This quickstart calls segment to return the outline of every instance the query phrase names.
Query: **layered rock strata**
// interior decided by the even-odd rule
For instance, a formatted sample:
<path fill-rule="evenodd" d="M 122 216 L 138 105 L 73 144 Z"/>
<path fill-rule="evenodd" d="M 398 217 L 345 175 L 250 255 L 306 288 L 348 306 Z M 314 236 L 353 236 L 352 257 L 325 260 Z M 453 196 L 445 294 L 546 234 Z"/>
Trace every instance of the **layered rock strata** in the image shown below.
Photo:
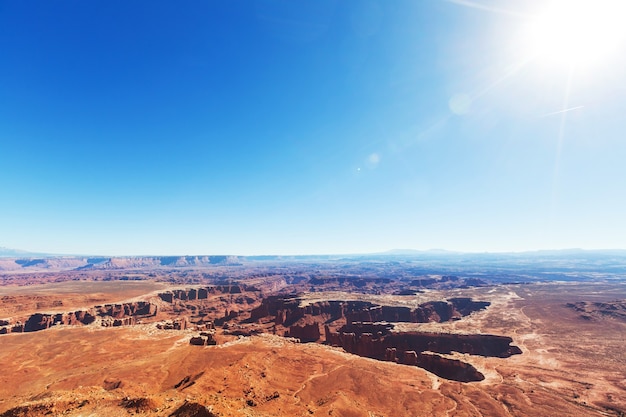
<path fill-rule="evenodd" d="M 160 293 L 158 295 L 164 302 L 172 303 L 176 300 L 189 301 L 207 299 L 209 295 L 230 294 L 240 294 L 246 292 L 258 292 L 260 289 L 246 285 L 217 285 L 213 286 L 209 286 L 200 288 L 182 289 L 171 290 L 166 292 Z"/>
<path fill-rule="evenodd" d="M 272 321 L 274 325 L 286 328 L 285 336 L 296 337 L 306 342 L 317 341 L 323 337 L 322 329 L 324 324 L 333 323 L 339 326 L 356 322 L 410 322 L 414 323 L 441 322 L 457 320 L 474 312 L 485 309 L 490 303 L 479 301 L 474 301 L 469 298 L 452 298 L 446 301 L 433 301 L 421 304 L 415 308 L 400 306 L 383 306 L 365 301 L 326 301 L 304 304 L 300 298 L 286 298 L 278 296 L 272 296 L 264 299 L 261 305 L 251 311 L 250 321 Z"/>
<path fill-rule="evenodd" d="M 23 321 L 19 321 L 12 324 L 7 320 L 3 320 L 4 325 L 0 327 L 0 334 L 41 331 L 57 325 L 88 325 L 98 321 L 103 327 L 111 327 L 136 324 L 137 319 L 155 316 L 157 312 L 157 306 L 145 301 L 117 304 L 108 304 L 94 307 L 87 310 L 79 310 L 71 312 L 57 313 L 35 313 L 31 315 Z"/>
<path fill-rule="evenodd" d="M 513 340 L 509 337 L 484 334 L 457 334 L 422 332 L 393 332 L 392 324 L 370 323 L 354 323 L 343 327 L 334 333 L 328 326 L 325 327 L 326 343 L 343 348 L 347 352 L 370 358 L 410 365 L 418 366 L 444 378 L 462 382 L 479 381 L 484 379 L 483 375 L 470 364 L 457 360 L 443 357 L 435 353 L 448 354 L 455 352 L 490 357 L 508 358 L 512 355 L 522 353 L 518 347 L 511 345 Z"/>

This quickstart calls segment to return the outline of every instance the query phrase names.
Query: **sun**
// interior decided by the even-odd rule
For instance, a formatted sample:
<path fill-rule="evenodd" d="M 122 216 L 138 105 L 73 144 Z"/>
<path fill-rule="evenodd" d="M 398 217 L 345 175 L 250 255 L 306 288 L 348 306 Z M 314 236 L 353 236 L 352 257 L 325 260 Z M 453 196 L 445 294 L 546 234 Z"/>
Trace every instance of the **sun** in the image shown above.
<path fill-rule="evenodd" d="M 550 3 L 534 18 L 530 20 L 524 37 L 527 50 L 527 56 L 532 60 L 547 64 L 560 66 L 576 69 L 583 69 L 606 64 L 611 55 L 618 53 L 619 47 L 626 37 L 626 0 L 557 0 Z"/>

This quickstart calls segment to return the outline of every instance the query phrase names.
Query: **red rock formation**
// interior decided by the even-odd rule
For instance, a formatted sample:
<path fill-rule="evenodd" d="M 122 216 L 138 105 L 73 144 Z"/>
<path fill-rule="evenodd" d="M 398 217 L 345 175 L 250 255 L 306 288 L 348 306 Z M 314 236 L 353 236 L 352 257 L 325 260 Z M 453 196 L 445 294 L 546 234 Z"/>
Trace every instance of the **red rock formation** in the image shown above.
<path fill-rule="evenodd" d="M 197 345 L 202 346 L 206 345 L 206 338 L 205 338 L 201 336 L 200 336 L 191 337 L 191 338 L 189 343 L 192 345 Z"/>
<path fill-rule="evenodd" d="M 174 299 L 174 294 L 171 292 L 167 292 L 165 293 L 159 293 L 158 295 L 163 301 L 167 302 L 172 303 Z"/>
<path fill-rule="evenodd" d="M 188 326 L 188 321 L 186 317 L 182 317 L 184 318 L 175 319 L 173 322 L 174 330 L 186 330 Z"/>
<path fill-rule="evenodd" d="M 474 301 L 470 298 L 464 297 L 460 297 L 456 298 L 451 298 L 446 301 L 452 303 L 455 309 L 463 316 L 471 314 L 472 312 L 482 310 L 489 306 L 490 304 L 489 302 L 479 301 Z"/>
<path fill-rule="evenodd" d="M 204 406 L 200 404 L 191 402 L 186 402 L 182 405 L 171 414 L 170 413 L 169 417 L 216 417 L 216 415 L 211 412 Z"/>
<path fill-rule="evenodd" d="M 240 294 L 246 292 L 259 292 L 259 289 L 254 287 L 241 284 L 243 285 L 217 285 L 200 288 L 182 289 L 177 289 L 157 294 L 161 299 L 166 302 L 172 303 L 176 300 L 187 301 L 191 301 L 203 299 L 207 299 L 209 294 L 215 295 L 224 294 Z"/>
<path fill-rule="evenodd" d="M 458 319 L 471 313 L 485 308 L 490 304 L 487 302 L 475 302 L 468 298 L 459 298 L 446 301 L 434 301 L 425 303 L 412 310 L 408 307 L 396 306 L 373 306 L 367 309 L 359 310 L 347 314 L 346 318 L 348 322 L 367 321 L 374 322 L 378 321 L 397 322 L 411 322 L 415 323 L 434 322 L 443 322 L 455 319 Z"/>
<path fill-rule="evenodd" d="M 333 332 L 326 326 L 326 340 L 328 344 L 342 347 L 348 352 L 383 360 L 388 347 L 394 347 L 400 350 L 414 350 L 418 352 L 428 351 L 448 354 L 453 351 L 488 357 L 496 357 L 505 358 L 515 354 L 520 354 L 521 350 L 517 347 L 509 344 L 513 342 L 510 337 L 484 334 L 457 334 L 418 332 L 405 332 L 401 333 L 391 332 L 379 332 L 375 334 L 371 333 L 367 327 L 363 330 L 359 322 L 352 325 L 346 325 L 337 332 Z M 369 335 L 377 342 L 369 346 L 361 346 L 360 341 L 361 334 Z"/>
<path fill-rule="evenodd" d="M 35 313 L 28 318 L 24 325 L 24 332 L 32 332 L 46 329 L 54 324 L 54 319 L 53 315 L 39 313 Z"/>
<path fill-rule="evenodd" d="M 408 365 L 416 366 L 418 363 L 418 354 L 414 351 L 404 351 L 403 357 L 402 358 L 400 362 L 401 363 Z"/>
<path fill-rule="evenodd" d="M 485 379 L 484 375 L 477 370 L 470 364 L 458 360 L 445 358 L 435 354 L 429 354 L 421 353 L 416 355 L 416 365 L 443 378 L 461 382 L 466 382 L 481 381 Z M 405 351 L 405 359 L 407 353 Z"/>
<path fill-rule="evenodd" d="M 190 338 L 190 342 L 188 342 L 192 345 L 204 346 L 211 345 L 216 345 L 217 343 L 214 337 L 214 332 L 201 332 L 199 336 L 194 336 Z"/>
<path fill-rule="evenodd" d="M 309 324 L 306 324 L 302 326 L 296 325 L 292 325 L 284 336 L 289 337 L 298 338 L 302 342 L 314 342 L 319 340 L 321 335 L 319 325 L 318 323 L 313 323 Z"/>
<path fill-rule="evenodd" d="M 132 317 L 114 318 L 110 317 L 106 317 L 101 320 L 101 326 L 106 327 L 116 327 L 123 326 L 132 325 L 136 324 L 136 320 L 135 317 L 130 316 Z"/>
<path fill-rule="evenodd" d="M 108 316 L 116 318 L 121 318 L 129 316 L 154 316 L 157 312 L 157 306 L 145 301 L 140 301 L 138 302 L 119 304 L 107 304 L 103 306 L 96 306 L 94 308 L 99 316 Z"/>
<path fill-rule="evenodd" d="M 221 325 L 220 326 L 229 321 L 235 319 L 239 316 L 239 312 L 234 310 L 226 310 L 224 316 L 220 318 L 215 319 L 214 323 L 217 325 Z"/>
<path fill-rule="evenodd" d="M 122 317 L 124 318 L 114 319 L 113 321 L 113 325 L 114 327 L 132 325 L 136 324 L 136 320 L 135 317 Z"/>
<path fill-rule="evenodd" d="M 96 316 L 100 316 L 102 326 L 108 327 L 113 326 L 131 325 L 136 323 L 137 318 L 155 316 L 157 312 L 157 306 L 148 302 L 142 301 L 137 302 L 120 304 L 109 304 L 102 306 L 97 306 L 92 309 L 61 313 L 35 313 L 28 317 L 24 323 L 17 323 L 10 327 L 8 325 L 0 328 L 0 334 L 20 332 L 30 332 L 44 330 L 54 325 L 87 325 L 92 323 L 96 320 Z"/>
<path fill-rule="evenodd" d="M 78 325 L 82 324 L 86 325 L 90 324 L 94 322 L 96 318 L 93 311 L 89 311 L 79 310 L 79 311 L 64 313 L 59 313 L 55 315 L 55 324 L 70 325 Z"/>
<path fill-rule="evenodd" d="M 187 329 L 188 325 L 188 322 L 186 317 L 181 317 L 183 318 L 179 318 L 172 320 L 174 321 L 168 321 L 155 324 L 157 328 L 161 330 L 183 330 Z"/>
<path fill-rule="evenodd" d="M 385 354 L 385 359 L 383 360 L 387 361 L 396 362 L 397 360 L 397 349 L 395 348 L 387 348 Z"/>
<path fill-rule="evenodd" d="M 462 382 L 468 382 L 484 380 L 484 375 L 478 371 L 470 364 L 458 360 L 445 358 L 437 354 L 418 353 L 414 351 L 406 351 L 398 353 L 396 348 L 387 348 L 386 353 L 385 360 L 407 365 L 417 366 L 446 379 Z"/>
<path fill-rule="evenodd" d="M 509 345 L 513 341 L 510 337 L 480 334 L 472 335 L 428 333 L 412 332 L 399 333 L 391 332 L 389 328 L 377 323 L 355 323 L 341 328 L 339 332 L 334 332 L 326 325 L 326 343 L 342 347 L 345 351 L 366 357 L 422 367 L 444 378 L 465 382 L 483 380 L 484 376 L 469 364 L 460 361 L 444 358 L 438 355 L 421 353 L 426 351 L 449 354 L 453 351 L 475 355 L 504 358 L 522 352 L 518 347 Z"/>
<path fill-rule="evenodd" d="M 273 320 L 274 324 L 289 327 L 308 317 L 319 323 L 327 323 L 343 319 L 348 323 L 357 322 L 413 322 L 417 323 L 434 321 L 441 322 L 460 318 L 473 312 L 486 308 L 490 304 L 486 302 L 475 302 L 468 298 L 457 298 L 446 301 L 436 301 L 424 303 L 414 309 L 401 306 L 383 306 L 363 301 L 324 301 L 300 306 L 301 300 L 297 298 L 285 298 L 277 296 L 272 296 L 264 299 L 261 305 L 251 311 L 251 321 Z"/>

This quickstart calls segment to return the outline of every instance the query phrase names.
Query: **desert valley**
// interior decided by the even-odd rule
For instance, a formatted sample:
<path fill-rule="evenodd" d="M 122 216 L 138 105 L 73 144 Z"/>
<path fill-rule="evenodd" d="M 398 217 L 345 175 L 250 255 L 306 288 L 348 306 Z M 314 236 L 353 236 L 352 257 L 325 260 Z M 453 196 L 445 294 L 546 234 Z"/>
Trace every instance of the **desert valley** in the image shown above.
<path fill-rule="evenodd" d="M 626 411 L 626 358 L 623 348 L 626 332 L 626 285 L 615 257 L 580 264 L 552 254 L 531 264 L 522 259 L 383 255 L 346 257 L 190 257 L 1 259 L 0 302 L 0 416 L 115 416 L 140 414 L 160 416 L 276 416 L 280 415 L 391 416 L 623 416 Z"/>

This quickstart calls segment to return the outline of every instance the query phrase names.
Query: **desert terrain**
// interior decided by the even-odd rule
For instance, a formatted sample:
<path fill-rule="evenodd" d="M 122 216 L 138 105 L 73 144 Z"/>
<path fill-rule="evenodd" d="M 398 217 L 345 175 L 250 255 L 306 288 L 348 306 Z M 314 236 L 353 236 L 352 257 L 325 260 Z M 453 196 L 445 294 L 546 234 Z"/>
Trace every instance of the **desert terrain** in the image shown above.
<path fill-rule="evenodd" d="M 626 283 L 620 273 L 587 270 L 578 276 L 570 269 L 558 271 L 565 279 L 546 279 L 546 271 L 524 271 L 518 276 L 494 267 L 443 268 L 436 264 L 426 269 L 423 263 L 373 260 L 248 259 L 198 257 L 191 259 L 101 260 L 99 266 L 81 261 L 32 262 L 26 269 L 4 260 L 0 291 L 0 416 L 121 416 L 138 414 L 160 416 L 559 416 L 623 416 L 626 412 Z"/>

